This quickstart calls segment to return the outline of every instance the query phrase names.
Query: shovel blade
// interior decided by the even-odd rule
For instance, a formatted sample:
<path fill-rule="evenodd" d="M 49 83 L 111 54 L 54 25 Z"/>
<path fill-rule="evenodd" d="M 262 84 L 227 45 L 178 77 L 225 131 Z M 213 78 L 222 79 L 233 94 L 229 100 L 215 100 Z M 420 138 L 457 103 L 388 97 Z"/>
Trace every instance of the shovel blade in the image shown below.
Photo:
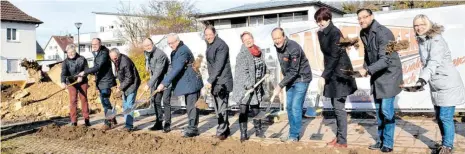
<path fill-rule="evenodd" d="M 107 112 L 105 114 L 105 118 L 107 119 L 111 119 L 115 117 L 116 117 L 117 114 L 115 110 L 107 110 Z"/>
<path fill-rule="evenodd" d="M 310 136 L 310 140 L 322 140 L 323 136 L 323 134 L 313 134 Z"/>

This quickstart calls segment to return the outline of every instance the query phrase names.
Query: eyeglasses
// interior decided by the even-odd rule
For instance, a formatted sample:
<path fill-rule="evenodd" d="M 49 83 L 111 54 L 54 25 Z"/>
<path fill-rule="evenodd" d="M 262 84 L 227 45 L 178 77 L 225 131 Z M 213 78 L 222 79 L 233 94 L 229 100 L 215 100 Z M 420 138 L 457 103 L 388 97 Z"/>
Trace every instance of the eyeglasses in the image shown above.
<path fill-rule="evenodd" d="M 372 15 L 366 15 L 368 16 L 360 17 L 358 19 L 359 21 L 363 19 L 364 20 L 368 18 L 368 17 Z"/>

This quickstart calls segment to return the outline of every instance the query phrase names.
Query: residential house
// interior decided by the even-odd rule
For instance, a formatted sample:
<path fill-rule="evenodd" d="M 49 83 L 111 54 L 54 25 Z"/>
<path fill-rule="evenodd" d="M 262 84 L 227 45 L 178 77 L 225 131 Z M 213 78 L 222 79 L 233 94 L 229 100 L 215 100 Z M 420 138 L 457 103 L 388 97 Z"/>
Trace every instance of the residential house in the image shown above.
<path fill-rule="evenodd" d="M 217 29 L 237 28 L 244 27 L 251 27 L 265 25 L 275 24 L 282 27 L 291 26 L 296 22 L 309 21 L 313 21 L 313 14 L 321 7 L 327 7 L 333 12 L 333 18 L 343 17 L 344 11 L 319 1 L 267 1 L 269 2 L 252 3 L 220 11 L 200 14 L 197 16 L 197 20 L 205 25 L 213 25 Z"/>
<path fill-rule="evenodd" d="M 20 63 L 22 59 L 35 60 L 36 58 L 36 28 L 43 22 L 38 19 L 31 16 L 22 11 L 18 8 L 8 1 L 1 1 L 1 12 L 0 16 L 1 22 L 1 57 L 1 75 L 0 80 L 2 81 L 26 80 L 28 77 L 27 71 L 22 67 L 20 67 Z"/>
<path fill-rule="evenodd" d="M 66 49 L 67 45 L 72 44 L 73 44 L 74 40 L 72 36 L 52 36 L 46 45 L 44 50 L 45 54 L 44 60 L 48 60 L 63 61 L 65 58 L 66 60 Z"/>

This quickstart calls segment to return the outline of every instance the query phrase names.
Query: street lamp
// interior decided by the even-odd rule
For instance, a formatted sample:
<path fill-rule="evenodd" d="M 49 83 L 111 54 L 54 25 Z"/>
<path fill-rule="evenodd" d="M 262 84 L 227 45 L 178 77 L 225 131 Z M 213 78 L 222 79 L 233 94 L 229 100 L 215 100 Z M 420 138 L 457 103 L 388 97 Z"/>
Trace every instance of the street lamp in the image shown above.
<path fill-rule="evenodd" d="M 78 52 L 80 55 L 80 42 L 79 37 L 80 39 L 79 34 L 79 30 L 82 24 L 81 22 L 76 22 L 75 25 L 78 31 Z"/>

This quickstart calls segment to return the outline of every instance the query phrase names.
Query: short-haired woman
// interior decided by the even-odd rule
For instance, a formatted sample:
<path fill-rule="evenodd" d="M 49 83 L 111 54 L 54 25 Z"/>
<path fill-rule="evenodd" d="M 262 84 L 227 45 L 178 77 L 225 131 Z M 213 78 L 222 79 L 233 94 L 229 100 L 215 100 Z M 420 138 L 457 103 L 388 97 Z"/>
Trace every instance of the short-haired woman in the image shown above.
<path fill-rule="evenodd" d="M 249 96 L 240 101 L 240 99 L 246 92 L 248 90 L 252 89 L 255 84 L 265 76 L 267 70 L 264 57 L 264 53 L 262 53 L 260 48 L 254 44 L 254 39 L 252 34 L 247 31 L 241 34 L 241 39 L 243 43 L 240 52 L 236 58 L 235 75 L 234 77 L 233 96 L 232 98 L 235 102 L 240 103 L 240 112 L 239 119 L 240 131 L 241 133 L 240 138 L 241 142 L 248 139 L 247 132 L 247 128 L 248 114 L 250 111 L 254 117 L 260 112 L 259 107 L 265 93 L 262 83 L 256 88 L 253 91 Z M 256 136 L 260 137 L 264 137 L 264 135 L 261 126 L 261 119 L 254 119 L 253 122 Z"/>
<path fill-rule="evenodd" d="M 344 148 L 347 147 L 347 113 L 345 110 L 345 103 L 348 95 L 352 94 L 358 89 L 354 78 L 351 77 L 344 74 L 341 69 L 349 70 L 353 70 L 353 67 L 345 49 L 338 46 L 341 38 L 343 37 L 341 31 L 333 25 L 331 12 L 327 7 L 322 7 L 315 13 L 314 18 L 320 28 L 318 32 L 318 37 L 321 50 L 324 56 L 324 70 L 322 73 L 321 77 L 325 79 L 325 82 L 323 94 L 326 97 L 331 99 L 331 103 L 335 112 L 337 129 L 336 138 L 327 144 L 331 146 Z"/>
<path fill-rule="evenodd" d="M 71 44 L 66 47 L 67 58 L 63 62 L 62 66 L 61 79 L 61 87 L 66 88 L 67 86 L 69 92 L 70 106 L 70 110 L 71 126 L 77 126 L 77 95 L 79 94 L 80 99 L 82 108 L 82 114 L 84 117 L 85 122 L 85 126 L 90 126 L 89 117 L 89 113 L 87 97 L 88 80 L 86 76 L 77 77 L 78 73 L 83 71 L 88 67 L 87 60 L 83 57 L 76 53 L 76 46 L 73 44 Z M 69 85 L 73 83 L 77 83 L 73 85 Z"/>
<path fill-rule="evenodd" d="M 413 21 L 413 25 L 416 35 L 419 47 L 420 58 L 422 63 L 422 68 L 417 85 L 423 86 L 428 83 L 430 85 L 430 89 L 432 100 L 436 114 L 436 116 L 442 137 L 442 146 L 438 149 L 437 153 L 442 154 L 447 154 L 451 153 L 453 147 L 454 141 L 455 127 L 453 118 L 455 110 L 455 106 L 465 104 L 465 88 L 459 73 L 455 67 L 452 60 L 451 53 L 445 40 L 441 35 L 444 27 L 434 23 L 425 15 L 420 14 L 415 17 Z"/>

